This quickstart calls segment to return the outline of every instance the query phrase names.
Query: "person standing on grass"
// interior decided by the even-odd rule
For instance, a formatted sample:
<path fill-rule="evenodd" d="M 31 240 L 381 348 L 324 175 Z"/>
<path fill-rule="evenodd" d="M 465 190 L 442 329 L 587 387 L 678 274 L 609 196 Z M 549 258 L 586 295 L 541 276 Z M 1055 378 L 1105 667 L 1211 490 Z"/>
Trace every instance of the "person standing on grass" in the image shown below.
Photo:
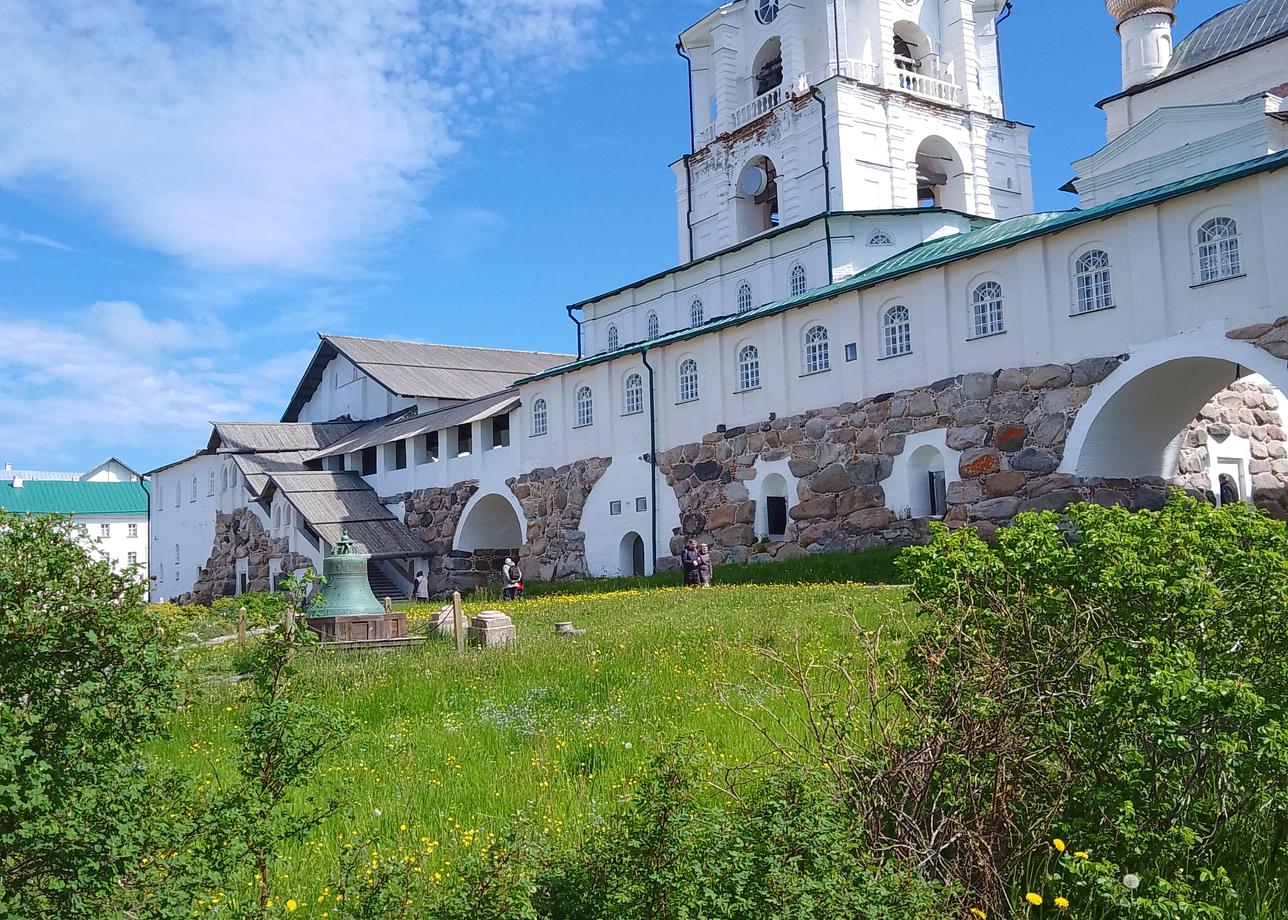
<path fill-rule="evenodd" d="M 503 597 L 505 601 L 513 601 L 517 599 L 519 592 L 522 588 L 522 573 L 520 568 L 512 559 L 507 557 L 504 562 L 502 573 L 504 582 Z"/>
<path fill-rule="evenodd" d="M 699 548 L 699 582 L 702 587 L 708 588 L 712 586 L 713 572 L 714 565 L 708 544 L 702 543 Z"/>
<path fill-rule="evenodd" d="M 428 581 L 423 571 L 418 571 L 415 577 L 413 585 L 413 596 L 415 601 L 419 603 L 428 602 L 429 596 Z"/>
<path fill-rule="evenodd" d="M 700 551 L 695 538 L 691 537 L 687 540 L 685 548 L 681 554 L 681 560 L 685 586 L 692 587 L 701 585 L 700 560 Z"/>

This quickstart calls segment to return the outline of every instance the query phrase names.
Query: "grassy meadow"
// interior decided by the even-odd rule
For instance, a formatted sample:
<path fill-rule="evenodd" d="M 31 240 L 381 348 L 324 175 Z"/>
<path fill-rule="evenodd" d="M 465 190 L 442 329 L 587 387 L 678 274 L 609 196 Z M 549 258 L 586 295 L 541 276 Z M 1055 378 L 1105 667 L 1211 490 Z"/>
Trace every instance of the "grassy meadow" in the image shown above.
<path fill-rule="evenodd" d="M 757 649 L 789 646 L 798 634 L 806 651 L 823 659 L 852 646 L 851 611 L 862 625 L 877 625 L 905 598 L 902 589 L 849 582 L 801 584 L 728 584 L 704 590 L 592 583 L 562 594 L 536 592 L 509 610 L 519 630 L 518 647 L 456 655 L 449 640 L 432 640 L 424 649 L 371 657 L 311 651 L 300 678 L 318 701 L 355 719 L 358 731 L 327 765 L 323 785 L 343 804 L 282 866 L 276 887 L 297 901 L 302 915 L 324 916 L 339 855 L 374 838 L 398 842 L 397 851 L 376 858 L 412 861 L 416 872 L 448 874 L 460 849 L 482 846 L 520 813 L 552 835 L 574 835 L 619 801 L 652 757 L 684 737 L 693 739 L 717 768 L 752 761 L 764 748 L 754 729 L 725 709 L 719 694 L 755 693 L 753 676 L 769 667 Z M 243 703 L 240 686 L 207 681 L 175 719 L 172 739 L 157 750 L 158 755 L 215 784 L 230 769 L 231 739 Z M 232 669 L 232 648 L 193 651 L 204 679 Z M 583 638 L 556 638 L 553 625 L 568 620 L 587 631 Z M 836 566 L 802 559 L 795 573 L 768 566 L 780 578 L 807 576 L 806 565 Z M 467 616 L 496 604 L 482 596 L 466 603 Z M 248 890 L 219 893 L 212 906 L 250 896 Z M 425 610 L 411 609 L 412 632 L 421 632 Z"/>

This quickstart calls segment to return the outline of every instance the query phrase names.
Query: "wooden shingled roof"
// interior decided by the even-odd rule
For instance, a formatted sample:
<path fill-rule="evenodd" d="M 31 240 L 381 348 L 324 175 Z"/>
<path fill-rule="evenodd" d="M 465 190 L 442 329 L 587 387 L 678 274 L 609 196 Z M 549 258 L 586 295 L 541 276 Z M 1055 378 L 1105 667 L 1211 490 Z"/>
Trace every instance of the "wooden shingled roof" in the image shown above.
<path fill-rule="evenodd" d="M 346 530 L 359 552 L 382 558 L 408 558 L 425 555 L 427 551 L 425 544 L 416 538 L 396 516 L 380 502 L 377 495 L 357 473 L 301 471 L 273 474 L 258 499 L 267 508 L 279 491 L 310 527 L 330 544 L 337 544 Z"/>

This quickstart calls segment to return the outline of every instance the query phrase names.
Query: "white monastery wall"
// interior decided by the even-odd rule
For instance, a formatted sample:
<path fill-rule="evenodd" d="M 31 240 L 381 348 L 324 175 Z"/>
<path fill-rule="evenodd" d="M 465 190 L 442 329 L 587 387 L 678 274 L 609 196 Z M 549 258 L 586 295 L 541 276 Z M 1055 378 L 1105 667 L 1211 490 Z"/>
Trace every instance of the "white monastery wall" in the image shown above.
<path fill-rule="evenodd" d="M 396 397 L 362 372 L 351 362 L 342 356 L 337 356 L 328 363 L 322 380 L 313 396 L 300 411 L 298 422 L 324 422 L 347 416 L 357 420 L 379 418 L 417 404 L 415 400 Z"/>
<path fill-rule="evenodd" d="M 1288 82 L 1288 39 L 1281 39 L 1142 91 L 1105 102 L 1102 106 L 1107 117 L 1107 138 L 1111 141 L 1141 122 L 1152 113 L 1163 107 L 1238 101 Z"/>
<path fill-rule="evenodd" d="M 225 458 L 214 456 L 197 456 L 154 474 L 151 481 L 151 512 L 152 546 L 149 561 L 149 574 L 152 579 L 151 600 L 158 601 L 190 592 L 209 557 L 214 538 L 216 514 L 220 507 L 219 472 Z"/>

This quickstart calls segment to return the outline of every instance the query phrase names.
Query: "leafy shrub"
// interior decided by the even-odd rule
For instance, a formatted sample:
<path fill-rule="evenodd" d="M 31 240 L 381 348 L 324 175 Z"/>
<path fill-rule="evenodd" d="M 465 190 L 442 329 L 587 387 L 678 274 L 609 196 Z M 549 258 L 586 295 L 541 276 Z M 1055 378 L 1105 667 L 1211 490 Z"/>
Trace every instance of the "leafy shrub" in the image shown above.
<path fill-rule="evenodd" d="M 155 846 L 151 836 L 162 823 L 153 810 L 164 806 L 155 793 L 163 787 L 140 752 L 142 744 L 161 735 L 176 698 L 176 680 L 158 616 L 143 605 L 143 588 L 136 579 L 115 574 L 108 562 L 90 559 L 67 520 L 51 517 L 21 517 L 0 513 L 0 915 L 17 917 L 110 916 L 101 906 L 120 891 L 126 874 Z"/>
<path fill-rule="evenodd" d="M 275 593 L 249 593 L 234 597 L 225 597 L 214 600 L 210 606 L 210 611 L 221 619 L 236 623 L 240 608 L 245 607 L 248 613 L 248 621 L 253 627 L 258 627 L 280 623 L 285 612 L 287 604 L 287 594 L 280 592 Z"/>
<path fill-rule="evenodd" d="M 1057 514 L 1023 515 L 990 546 L 968 531 L 937 530 L 932 546 L 910 550 L 905 561 L 918 601 L 935 621 L 896 670 L 885 671 L 884 699 L 900 705 L 888 743 L 846 778 L 881 851 L 914 852 L 943 877 L 964 883 L 987 909 L 998 914 L 1032 895 L 1069 898 L 1080 916 L 1279 917 L 1288 907 L 1283 866 L 1288 852 L 1288 799 L 1281 786 L 1288 769 L 1288 537 L 1284 526 L 1241 504 L 1218 509 L 1177 494 L 1160 513 L 1137 513 L 1085 504 Z M 1041 891 L 1046 884 L 1066 886 L 1066 891 Z M 1050 842 L 1068 841 L 1062 854 Z"/>

